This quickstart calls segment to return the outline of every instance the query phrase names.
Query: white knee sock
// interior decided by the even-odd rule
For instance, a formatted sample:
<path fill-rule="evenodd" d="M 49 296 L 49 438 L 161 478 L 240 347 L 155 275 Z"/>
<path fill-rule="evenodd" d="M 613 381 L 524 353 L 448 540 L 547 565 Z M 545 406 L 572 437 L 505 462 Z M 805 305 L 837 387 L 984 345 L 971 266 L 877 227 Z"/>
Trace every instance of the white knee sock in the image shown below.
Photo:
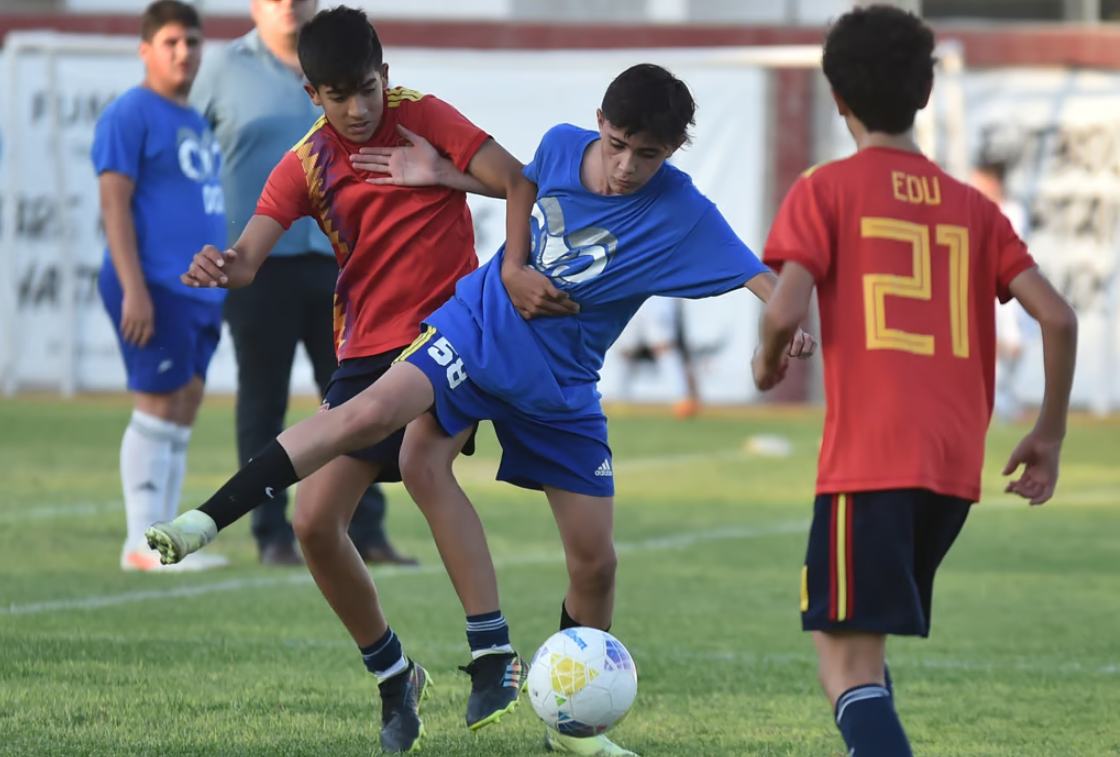
<path fill-rule="evenodd" d="M 173 447 L 178 425 L 134 409 L 122 440 L 120 466 L 127 521 L 127 534 L 126 550 L 131 551 L 145 544 L 144 531 L 153 523 L 163 519 Z"/>
<path fill-rule="evenodd" d="M 187 469 L 187 452 L 192 428 L 185 426 L 176 426 L 176 438 L 173 443 L 171 452 L 169 476 L 165 499 L 165 506 L 161 519 L 165 521 L 171 521 L 178 515 L 183 485 Z"/>

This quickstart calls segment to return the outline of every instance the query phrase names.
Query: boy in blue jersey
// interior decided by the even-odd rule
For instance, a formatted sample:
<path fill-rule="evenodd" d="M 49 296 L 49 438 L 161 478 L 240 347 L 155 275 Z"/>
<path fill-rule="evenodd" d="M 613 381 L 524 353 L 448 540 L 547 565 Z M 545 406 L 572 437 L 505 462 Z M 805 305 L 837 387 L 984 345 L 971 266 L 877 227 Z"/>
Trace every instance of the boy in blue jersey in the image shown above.
<path fill-rule="evenodd" d="M 641 304 L 654 295 L 696 298 L 720 295 L 744 286 L 766 301 L 776 278 L 737 237 L 717 209 L 668 158 L 687 141 L 695 107 L 687 87 L 663 68 L 642 64 L 617 76 L 604 96 L 597 132 L 562 124 L 548 131 L 523 175 L 537 190 L 507 201 L 507 218 L 532 218 L 529 253 L 519 259 L 505 249 L 458 284 L 455 297 L 426 320 L 423 333 L 380 380 L 347 403 L 289 428 L 200 508 L 148 532 L 169 563 L 211 542 L 218 527 L 249 511 L 270 491 L 286 488 L 346 451 L 373 443 L 408 424 L 400 462 L 406 487 L 424 512 L 466 613 L 472 684 L 466 720 L 472 730 L 494 722 L 515 708 L 527 668 L 510 644 L 509 630 L 499 607 L 497 582 L 480 520 L 453 477 L 451 464 L 479 420 L 491 420 L 504 451 L 498 478 L 523 487 L 544 490 L 555 515 L 567 556 L 571 583 L 562 607 L 561 627 L 611 626 L 616 560 L 613 545 L 613 465 L 597 383 L 605 353 Z M 633 755 L 605 738 L 578 731 L 545 734 L 551 750 L 600 755 Z M 511 300 L 511 291 L 547 292 L 554 305 L 577 302 L 579 311 L 559 318 L 528 318 L 543 302 Z M 222 274 L 216 260 L 199 255 L 189 273 L 194 280 L 217 282 Z M 815 343 L 800 332 L 790 345 L 790 355 L 808 358 Z M 515 280 L 545 276 L 549 287 L 514 286 Z M 385 644 L 401 644 L 390 629 Z M 377 148 L 382 156 L 397 148 Z"/>
<path fill-rule="evenodd" d="M 201 23 L 195 8 L 175 0 L 158 0 L 143 13 L 140 52 L 147 73 L 142 84 L 127 91 L 108 106 L 97 122 L 91 156 L 98 178 L 107 249 L 99 277 L 99 293 L 116 330 L 135 407 L 122 441 L 120 461 L 128 528 L 120 566 L 126 570 L 162 570 L 158 555 L 147 546 L 143 531 L 152 522 L 177 515 L 191 428 L 201 400 L 207 367 L 219 341 L 224 290 L 197 290 L 180 283 L 179 275 L 202 244 L 223 245 L 226 239 L 224 205 L 219 177 L 220 151 L 204 118 L 186 103 L 201 57 Z M 201 554 L 180 565 L 187 570 L 225 565 L 225 558 Z"/>

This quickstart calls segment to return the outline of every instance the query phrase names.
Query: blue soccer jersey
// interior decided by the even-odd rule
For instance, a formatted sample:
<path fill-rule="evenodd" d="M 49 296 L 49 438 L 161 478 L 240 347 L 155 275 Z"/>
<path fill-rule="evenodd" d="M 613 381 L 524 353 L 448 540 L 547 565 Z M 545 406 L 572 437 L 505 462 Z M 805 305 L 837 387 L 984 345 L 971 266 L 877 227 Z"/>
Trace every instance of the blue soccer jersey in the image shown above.
<path fill-rule="evenodd" d="M 112 171 L 129 177 L 136 185 L 131 204 L 141 268 L 148 283 L 203 301 L 222 301 L 226 292 L 221 288 L 193 288 L 182 284 L 179 278 L 189 267 L 194 255 L 208 244 L 224 248 L 227 241 L 225 212 L 220 177 L 221 151 L 207 122 L 195 109 L 175 103 L 143 87 L 132 87 L 109 105 L 98 119 L 91 154 L 96 174 Z M 111 265 L 107 249 L 104 265 Z"/>
<path fill-rule="evenodd" d="M 483 391 L 535 417 L 545 419 L 599 413 L 598 380 L 606 352 L 644 301 L 653 295 L 699 299 L 728 293 L 767 269 L 733 231 L 715 205 L 696 188 L 687 174 L 667 163 L 637 193 L 606 196 L 594 193 L 581 185 L 580 170 L 585 149 L 600 136 L 597 132 L 562 124 L 546 133 L 524 174 L 539 187 L 533 213 L 530 264 L 571 295 L 582 309 L 575 315 L 524 320 L 514 309 L 500 277 L 504 246 L 492 260 L 458 282 L 455 297 L 426 320 L 448 340 L 462 360 L 466 376 Z"/>

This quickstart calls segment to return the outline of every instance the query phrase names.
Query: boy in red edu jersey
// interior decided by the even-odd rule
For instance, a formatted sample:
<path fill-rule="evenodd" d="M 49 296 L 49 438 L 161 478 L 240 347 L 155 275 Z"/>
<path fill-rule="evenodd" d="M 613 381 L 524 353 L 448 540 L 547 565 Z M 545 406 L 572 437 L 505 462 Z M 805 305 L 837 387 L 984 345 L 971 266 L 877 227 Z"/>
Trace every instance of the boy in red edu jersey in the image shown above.
<path fill-rule="evenodd" d="M 533 203 L 536 188 L 522 175 L 520 163 L 455 109 L 437 98 L 402 88 L 384 89 L 388 70 L 376 32 L 362 11 L 341 7 L 320 13 L 302 29 L 297 49 L 311 100 L 323 108 L 324 116 L 278 164 L 268 180 L 257 209 L 238 241 L 224 253 L 210 246 L 197 255 L 182 281 L 190 286 L 246 287 L 283 232 L 300 217 L 314 217 L 334 246 L 340 268 L 335 297 L 335 342 L 339 365 L 325 394 L 323 409 L 341 405 L 374 383 L 420 332 L 420 323 L 451 297 L 460 278 L 477 268 L 473 228 L 465 191 Z M 307 564 L 320 590 L 358 645 L 367 668 L 377 677 L 382 698 L 381 748 L 389 753 L 417 748 L 423 729 L 417 708 L 429 681 L 425 670 L 406 657 L 381 608 L 375 586 L 346 531 L 359 499 L 373 481 L 401 481 L 398 460 L 404 428 L 377 444 L 336 459 L 299 484 L 293 523 Z M 376 178 L 352 164 L 361 149 L 399 147 L 420 134 L 443 155 L 437 175 L 403 158 L 393 163 L 390 177 Z M 511 295 L 535 315 L 564 314 L 575 307 L 540 275 L 526 269 L 504 281 Z M 236 519 L 235 514 L 194 511 L 168 524 L 157 524 L 146 531 L 150 545 L 194 530 L 214 535 Z M 508 244 L 528 254 L 530 218 L 526 215 L 507 224 Z M 427 408 L 400 408 L 415 417 Z"/>
<path fill-rule="evenodd" d="M 785 376 L 786 346 L 807 312 L 813 287 L 817 286 L 825 377 L 826 415 L 814 515 L 802 579 L 801 606 L 803 629 L 812 632 L 820 661 L 819 676 L 850 754 L 856 757 L 905 757 L 912 752 L 895 710 L 886 659 L 887 635 L 928 636 L 934 575 L 980 495 L 985 436 L 994 403 L 995 302 L 1016 298 L 1041 325 L 1045 358 L 1045 394 L 1037 424 L 1014 450 L 1003 474 L 1026 468 L 1007 488 L 1038 506 L 1054 494 L 1074 369 L 1077 326 L 1074 312 L 1046 280 L 998 207 L 975 190 L 949 176 L 921 154 L 911 135 L 915 114 L 928 103 L 934 76 L 934 35 L 917 17 L 891 6 L 869 6 L 845 13 L 827 33 L 822 64 L 838 107 L 859 148 L 854 156 L 807 171 L 788 193 L 767 241 L 763 261 L 782 272 L 762 318 L 762 341 L 752 363 L 756 386 L 768 391 Z"/>

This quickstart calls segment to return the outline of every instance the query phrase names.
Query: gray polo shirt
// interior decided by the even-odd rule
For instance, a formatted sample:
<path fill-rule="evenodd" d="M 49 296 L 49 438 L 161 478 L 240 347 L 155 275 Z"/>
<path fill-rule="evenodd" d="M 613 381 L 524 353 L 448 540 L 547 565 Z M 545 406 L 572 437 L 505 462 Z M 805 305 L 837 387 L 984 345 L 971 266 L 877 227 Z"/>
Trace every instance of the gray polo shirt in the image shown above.
<path fill-rule="evenodd" d="M 206 50 L 201 68 L 190 95 L 190 103 L 203 113 L 212 126 L 223 153 L 223 187 L 230 244 L 236 241 L 255 210 L 262 191 L 271 172 L 283 155 L 302 139 L 322 114 L 303 89 L 304 79 L 279 61 L 262 42 L 257 31 L 253 31 L 221 48 Z M 313 219 L 305 218 L 296 222 L 277 244 L 270 256 L 296 255 L 312 252 L 334 255 L 332 247 Z"/>

